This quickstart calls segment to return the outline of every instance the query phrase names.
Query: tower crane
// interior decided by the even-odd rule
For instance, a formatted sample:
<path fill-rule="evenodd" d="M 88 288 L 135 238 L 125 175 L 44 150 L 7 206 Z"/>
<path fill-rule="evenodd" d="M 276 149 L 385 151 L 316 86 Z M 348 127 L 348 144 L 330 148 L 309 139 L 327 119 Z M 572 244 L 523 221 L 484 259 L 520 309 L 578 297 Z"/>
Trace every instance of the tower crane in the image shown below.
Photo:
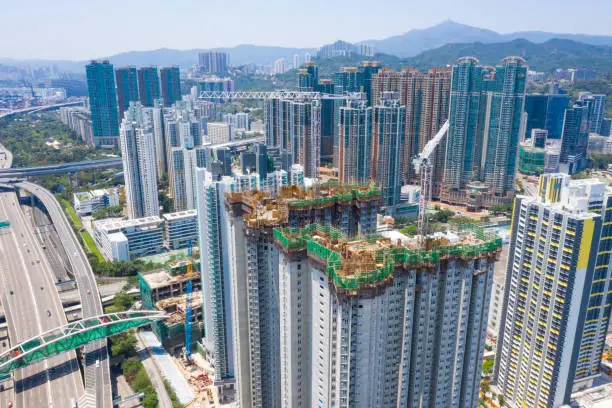
<path fill-rule="evenodd" d="M 433 167 L 432 160 L 430 157 L 449 129 L 449 121 L 447 120 L 433 138 L 429 140 L 423 149 L 413 161 L 415 172 L 419 175 L 420 183 L 420 198 L 419 205 L 418 228 L 418 233 L 422 238 L 427 234 L 427 206 L 431 198 L 433 180 L 432 179 Z"/>
<path fill-rule="evenodd" d="M 192 280 L 194 276 L 193 269 L 192 252 L 192 243 L 190 239 L 187 244 L 188 254 L 186 275 L 187 280 L 186 284 L 185 319 L 185 359 L 188 363 L 191 358 L 192 334 L 193 315 L 192 302 Z"/>

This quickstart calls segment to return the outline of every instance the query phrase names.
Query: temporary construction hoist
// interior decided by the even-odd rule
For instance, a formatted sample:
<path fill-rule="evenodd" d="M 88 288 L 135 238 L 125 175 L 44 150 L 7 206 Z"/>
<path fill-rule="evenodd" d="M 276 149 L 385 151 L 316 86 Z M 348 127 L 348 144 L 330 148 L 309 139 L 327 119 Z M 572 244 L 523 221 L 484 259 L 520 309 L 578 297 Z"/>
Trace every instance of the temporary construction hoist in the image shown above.
<path fill-rule="evenodd" d="M 427 233 L 427 205 L 431 199 L 433 179 L 433 166 L 431 156 L 435 149 L 446 134 L 449 128 L 449 121 L 447 120 L 433 138 L 427 142 L 421 153 L 413 161 L 414 168 L 420 179 L 420 198 L 419 205 L 418 228 L 418 234 L 422 239 Z"/>
<path fill-rule="evenodd" d="M 186 270 L 186 277 L 187 279 L 186 284 L 185 317 L 185 360 L 190 362 L 191 356 L 193 314 L 192 305 L 192 278 L 194 277 L 192 255 L 192 243 L 190 239 L 187 244 L 188 252 L 188 256 Z"/>

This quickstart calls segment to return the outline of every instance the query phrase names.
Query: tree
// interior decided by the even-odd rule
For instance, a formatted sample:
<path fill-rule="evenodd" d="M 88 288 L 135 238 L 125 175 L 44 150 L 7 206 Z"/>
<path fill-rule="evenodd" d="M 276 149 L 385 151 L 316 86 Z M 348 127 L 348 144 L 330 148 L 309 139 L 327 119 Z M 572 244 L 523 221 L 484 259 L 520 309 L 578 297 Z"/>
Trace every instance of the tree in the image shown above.
<path fill-rule="evenodd" d="M 136 375 L 143 365 L 137 357 L 130 357 L 122 363 L 121 367 L 124 375 L 127 381 L 132 382 Z"/>
<path fill-rule="evenodd" d="M 417 234 L 417 225 L 415 224 L 410 224 L 405 227 L 401 229 L 401 233 L 411 237 Z"/>
<path fill-rule="evenodd" d="M 159 406 L 158 403 L 158 398 L 155 390 L 152 387 L 148 387 L 144 392 L 145 396 L 142 404 L 144 408 L 156 408 Z"/>
<path fill-rule="evenodd" d="M 499 404 L 500 407 L 503 407 L 505 403 L 505 398 L 503 394 L 498 394 L 497 397 Z"/>
<path fill-rule="evenodd" d="M 113 301 L 113 312 L 122 312 L 128 310 L 132 305 L 134 300 L 132 296 L 129 295 L 123 291 L 120 291 L 115 294 Z"/>
<path fill-rule="evenodd" d="M 111 338 L 111 352 L 112 356 L 126 358 L 132 357 L 136 355 L 136 340 L 133 332 L 125 332 L 115 336 Z"/>

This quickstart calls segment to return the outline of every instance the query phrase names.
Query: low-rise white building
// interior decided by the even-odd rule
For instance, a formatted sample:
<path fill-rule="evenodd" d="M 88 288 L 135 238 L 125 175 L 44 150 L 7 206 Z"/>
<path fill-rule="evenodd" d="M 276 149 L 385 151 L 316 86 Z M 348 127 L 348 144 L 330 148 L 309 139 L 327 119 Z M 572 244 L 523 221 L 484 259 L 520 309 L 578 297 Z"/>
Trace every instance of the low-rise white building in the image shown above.
<path fill-rule="evenodd" d="M 108 261 L 125 261 L 130 259 L 155 254 L 163 251 L 163 221 L 160 217 L 154 216 L 128 220 L 106 219 L 93 222 L 94 236 L 95 240 L 103 255 Z"/>
<path fill-rule="evenodd" d="M 207 134 L 208 142 L 214 145 L 227 143 L 233 140 L 233 130 L 232 126 L 228 123 L 222 122 L 210 122 L 207 124 L 208 136 Z"/>
<path fill-rule="evenodd" d="M 118 188 L 114 188 L 110 189 L 99 189 L 86 192 L 73 193 L 73 205 L 76 211 L 79 216 L 90 215 L 102 208 L 110 206 L 116 206 L 120 205 L 119 198 Z"/>
<path fill-rule="evenodd" d="M 168 248 L 173 250 L 187 247 L 190 241 L 193 246 L 197 245 L 198 238 L 197 215 L 196 210 L 189 210 L 179 212 L 164 214 L 162 216 L 165 222 L 165 235 Z"/>

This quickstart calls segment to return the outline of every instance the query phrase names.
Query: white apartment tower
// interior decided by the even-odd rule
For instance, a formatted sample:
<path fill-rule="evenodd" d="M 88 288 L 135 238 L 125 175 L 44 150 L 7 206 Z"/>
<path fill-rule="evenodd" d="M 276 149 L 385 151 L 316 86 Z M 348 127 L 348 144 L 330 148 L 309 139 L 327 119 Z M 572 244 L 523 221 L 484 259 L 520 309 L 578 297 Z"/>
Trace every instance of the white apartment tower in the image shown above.
<path fill-rule="evenodd" d="M 275 229 L 274 234 L 279 256 L 280 342 L 281 370 L 281 407 L 473 407 L 477 405 L 493 267 L 502 240 L 472 233 L 447 234 L 437 238 L 440 246 L 434 251 L 423 250 L 414 242 L 399 246 L 388 239 L 369 241 L 343 238 L 338 230 L 314 224 L 301 229 Z"/>
<path fill-rule="evenodd" d="M 534 197 L 518 196 L 515 201 L 504 303 L 497 353 L 494 378 L 499 391 L 505 395 L 508 407 L 531 407 L 555 408 L 569 403 L 572 392 L 591 385 L 599 370 L 609 319 L 612 300 L 610 254 L 612 250 L 612 189 L 597 180 L 571 180 L 568 175 L 559 173 L 541 175 L 538 195 Z"/>
<path fill-rule="evenodd" d="M 120 145 L 122 154 L 128 217 L 132 219 L 153 216 L 159 216 L 159 207 L 157 181 L 157 171 L 155 151 L 155 142 L 153 132 L 153 123 L 150 109 L 145 109 L 138 103 L 131 103 L 120 126 Z"/>

